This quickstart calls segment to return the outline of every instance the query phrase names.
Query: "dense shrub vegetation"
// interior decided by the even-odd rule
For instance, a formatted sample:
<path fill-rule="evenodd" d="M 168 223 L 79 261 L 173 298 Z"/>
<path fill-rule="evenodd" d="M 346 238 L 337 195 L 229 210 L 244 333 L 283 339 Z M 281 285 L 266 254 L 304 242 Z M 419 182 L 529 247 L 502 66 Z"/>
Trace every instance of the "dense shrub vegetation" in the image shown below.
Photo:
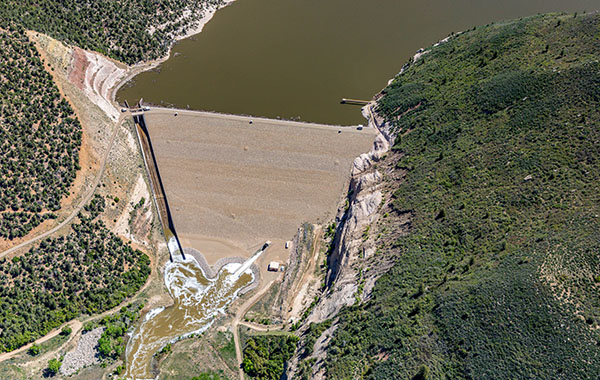
<path fill-rule="evenodd" d="M 257 335 L 249 338 L 244 345 L 242 367 L 245 373 L 249 375 L 251 379 L 262 380 L 279 380 L 284 372 L 284 365 L 286 361 L 290 359 L 294 352 L 298 341 L 297 337 L 293 335 Z"/>
<path fill-rule="evenodd" d="M 144 60 L 153 59 L 163 56 L 166 52 L 175 35 L 183 33 L 195 23 L 203 14 L 203 8 L 210 4 L 218 4 L 220 0 L 191 1 L 173 0 L 148 1 L 144 0 L 91 0 L 73 1 L 51 0 L 0 0 L 0 27 L 12 22 L 22 25 L 26 28 L 47 34 L 57 39 L 99 52 L 126 63 L 131 64 Z"/>
<path fill-rule="evenodd" d="M 228 380 L 228 378 L 224 375 L 222 371 L 217 372 L 213 371 L 208 371 L 200 374 L 190 379 L 191 380 Z"/>
<path fill-rule="evenodd" d="M 81 127 L 69 104 L 62 98 L 50 75 L 44 69 L 43 64 L 35 48 L 22 31 L 12 28 L 4 30 L 0 29 L 0 230 L 0 238 L 11 239 L 24 236 L 44 220 L 57 217 L 52 213 L 60 208 L 60 201 L 68 192 L 79 166 L 79 149 L 81 142 Z"/>
<path fill-rule="evenodd" d="M 145 282 L 150 272 L 149 258 L 139 250 L 135 250 L 110 231 L 98 217 L 104 209 L 104 199 L 97 195 L 80 214 L 77 222 L 71 225 L 71 231 L 68 235 L 46 239 L 22 256 L 11 259 L 0 259 L 0 352 L 13 350 L 42 336 L 57 326 L 82 314 L 95 314 L 116 306 L 129 296 L 135 293 Z"/>
<path fill-rule="evenodd" d="M 397 160 L 397 167 L 408 170 L 406 178 L 395 186 L 393 207 L 396 213 L 412 212 L 412 233 L 395 241 L 386 241 L 385 230 L 380 242 L 381 254 L 397 256 L 397 264 L 377 282 L 370 301 L 345 309 L 328 350 L 327 377 L 333 379 L 599 379 L 600 375 L 600 198 L 600 43 L 600 16 L 596 15 L 547 15 L 470 30 L 434 48 L 388 85 L 379 101 L 379 112 L 393 125 L 398 138 L 389 159 Z"/>
<path fill-rule="evenodd" d="M 59 371 L 62 364 L 61 360 L 56 358 L 52 358 L 54 359 L 49 360 L 48 365 L 45 371 L 44 370 L 45 377 L 51 377 L 57 375 Z"/>
<path fill-rule="evenodd" d="M 124 337 L 127 331 L 140 316 L 140 311 L 144 305 L 142 304 L 131 304 L 121 308 L 119 312 L 112 315 L 106 316 L 96 323 L 89 323 L 84 326 L 84 330 L 89 331 L 94 328 L 99 326 L 103 326 L 104 330 L 98 341 L 98 350 L 103 358 L 114 359 L 118 358 L 125 351 L 125 344 Z"/>

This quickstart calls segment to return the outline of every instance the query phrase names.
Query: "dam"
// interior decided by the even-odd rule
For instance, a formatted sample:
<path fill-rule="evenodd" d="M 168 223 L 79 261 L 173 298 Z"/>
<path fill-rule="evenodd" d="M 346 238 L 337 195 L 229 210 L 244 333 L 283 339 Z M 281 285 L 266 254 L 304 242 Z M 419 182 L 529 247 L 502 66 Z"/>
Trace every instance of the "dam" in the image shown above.
<path fill-rule="evenodd" d="M 356 157 L 370 150 L 377 132 L 371 128 L 343 127 L 203 112 L 153 108 L 144 113 L 146 124 L 168 201 L 175 229 L 183 247 L 193 248 L 203 253 L 209 265 L 213 265 L 220 257 L 235 256 L 247 258 L 253 250 L 268 240 L 273 242 L 271 251 L 285 253 L 284 243 L 292 238 L 303 222 L 323 222 L 334 216 L 341 196 L 347 192 L 350 171 Z"/>
<path fill-rule="evenodd" d="M 139 144 L 150 180 L 154 201 L 171 256 L 164 269 L 164 283 L 174 303 L 170 307 L 152 309 L 131 334 L 126 350 L 126 378 L 137 380 L 155 378 L 157 374 L 153 366 L 155 354 L 168 344 L 206 330 L 240 294 L 251 286 L 260 288 L 279 278 L 280 273 L 267 271 L 267 262 L 286 262 L 289 254 L 286 245 L 303 222 L 323 223 L 334 216 L 342 196 L 347 191 L 350 171 L 355 157 L 371 148 L 377 132 L 369 127 L 340 127 L 269 119 L 153 107 L 133 113 Z"/>

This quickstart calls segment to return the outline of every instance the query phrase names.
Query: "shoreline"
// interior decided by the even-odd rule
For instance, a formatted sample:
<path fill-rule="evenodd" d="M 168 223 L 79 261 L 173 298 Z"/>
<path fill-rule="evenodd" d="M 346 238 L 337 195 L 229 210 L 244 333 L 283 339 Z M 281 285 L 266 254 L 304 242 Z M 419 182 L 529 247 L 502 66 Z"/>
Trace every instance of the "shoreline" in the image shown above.
<path fill-rule="evenodd" d="M 300 126 L 313 127 L 341 128 L 345 129 L 361 127 L 364 129 L 368 129 L 371 127 L 367 124 L 352 124 L 346 125 L 334 124 L 330 124 L 314 121 L 309 121 L 280 118 L 273 118 L 265 116 L 259 116 L 243 114 L 238 114 L 216 111 L 210 111 L 184 108 L 170 107 L 163 105 L 156 105 L 152 103 L 145 102 L 146 105 L 149 105 L 151 110 L 162 111 L 166 111 L 180 113 L 185 113 L 200 114 L 206 116 L 221 116 L 244 120 L 250 119 L 255 121 L 257 120 L 272 123 L 278 123 L 295 124 Z"/>
<path fill-rule="evenodd" d="M 221 112 L 190 109 L 175 108 L 160 106 L 151 106 L 149 111 L 143 111 L 142 113 L 148 113 L 152 114 L 152 112 L 167 113 L 177 113 L 183 116 L 189 114 L 198 116 L 234 119 L 236 120 L 243 121 L 251 120 L 254 122 L 258 121 L 271 124 L 279 124 L 294 125 L 298 127 L 313 128 L 325 128 L 329 129 L 338 128 L 346 132 L 361 133 L 368 133 L 368 131 L 377 131 L 373 128 L 368 123 L 360 125 L 359 124 L 351 125 L 343 125 L 329 124 L 317 122 L 270 118 L 262 116 L 254 116 Z M 136 115 L 141 114 L 140 112 L 135 112 Z M 358 127 L 362 127 L 362 129 L 357 129 Z"/>
<path fill-rule="evenodd" d="M 151 61 L 141 62 L 127 67 L 125 75 L 110 91 L 109 97 L 108 101 L 112 103 L 115 108 L 119 110 L 120 106 L 116 101 L 116 95 L 120 88 L 130 81 L 136 76 L 144 72 L 155 68 L 167 60 L 171 57 L 172 50 L 175 44 L 180 41 L 194 36 L 202 32 L 205 25 L 213 18 L 217 11 L 233 3 L 236 0 L 223 0 L 218 6 L 210 6 L 204 9 L 204 15 L 197 21 L 195 26 L 188 32 L 174 38 L 167 50 L 165 56 Z"/>

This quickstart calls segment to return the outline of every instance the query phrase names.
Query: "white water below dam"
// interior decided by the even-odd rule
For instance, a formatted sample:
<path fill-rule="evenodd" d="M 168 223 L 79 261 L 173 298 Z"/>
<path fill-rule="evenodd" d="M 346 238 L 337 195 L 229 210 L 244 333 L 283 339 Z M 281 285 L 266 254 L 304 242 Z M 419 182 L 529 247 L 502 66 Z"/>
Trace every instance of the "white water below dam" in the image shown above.
<path fill-rule="evenodd" d="M 179 256 L 173 257 L 173 261 L 166 264 L 164 278 L 166 287 L 174 301 L 173 305 L 166 308 L 162 307 L 154 309 L 147 313 L 143 321 L 132 334 L 127 346 L 126 353 L 127 368 L 125 378 L 134 380 L 149 379 L 154 379 L 156 374 L 152 373 L 152 360 L 155 354 L 168 344 L 193 334 L 199 334 L 209 328 L 214 320 L 220 313 L 224 313 L 226 307 L 232 303 L 238 295 L 239 291 L 254 281 L 254 276 L 250 268 L 252 264 L 263 251 L 261 250 L 244 263 L 231 263 L 222 267 L 214 279 L 208 278 L 194 257 L 188 256 L 185 261 Z"/>

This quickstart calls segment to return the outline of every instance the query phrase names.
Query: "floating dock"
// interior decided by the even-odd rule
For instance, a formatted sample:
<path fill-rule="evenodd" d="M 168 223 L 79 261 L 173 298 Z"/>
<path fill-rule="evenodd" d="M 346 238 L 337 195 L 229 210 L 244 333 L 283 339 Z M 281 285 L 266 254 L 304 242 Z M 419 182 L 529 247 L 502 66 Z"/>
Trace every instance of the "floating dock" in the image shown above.
<path fill-rule="evenodd" d="M 340 102 L 341 104 L 358 105 L 364 106 L 369 104 L 370 102 L 371 101 L 352 99 L 346 98 L 342 98 L 341 102 Z"/>

